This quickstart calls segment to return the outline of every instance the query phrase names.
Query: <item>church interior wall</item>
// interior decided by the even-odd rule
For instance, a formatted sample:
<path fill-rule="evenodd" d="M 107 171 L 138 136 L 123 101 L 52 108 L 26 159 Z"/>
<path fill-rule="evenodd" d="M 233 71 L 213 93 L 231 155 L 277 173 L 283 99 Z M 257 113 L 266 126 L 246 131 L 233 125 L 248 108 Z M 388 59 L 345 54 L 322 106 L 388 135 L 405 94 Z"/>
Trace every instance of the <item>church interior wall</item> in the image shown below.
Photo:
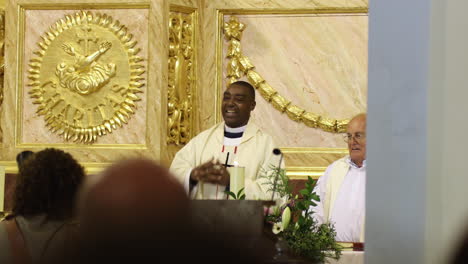
<path fill-rule="evenodd" d="M 221 121 L 219 106 L 222 93 L 228 81 L 228 66 L 230 59 L 226 57 L 229 43 L 224 33 L 224 23 L 235 17 L 246 26 L 241 41 L 242 52 L 255 67 L 254 71 L 276 92 L 276 97 L 265 99 L 257 88 L 257 108 L 253 113 L 252 119 L 276 139 L 285 154 L 288 174 L 295 180 L 302 181 L 309 176 L 318 178 L 330 162 L 348 153 L 339 131 L 345 121 L 357 113 L 367 111 L 367 1 L 279 1 L 257 1 L 243 0 L 221 1 L 196 0 L 140 1 L 113 1 L 109 6 L 105 0 L 83 2 L 81 6 L 67 0 L 51 0 L 41 5 L 26 1 L 13 0 L 6 3 L 5 68 L 4 97 L 1 110 L 2 145 L 0 164 L 6 168 L 7 176 L 16 174 L 15 154 L 24 149 L 38 150 L 47 147 L 58 147 L 70 152 L 85 166 L 89 174 L 97 173 L 112 162 L 130 156 L 142 156 L 159 160 L 168 166 L 173 156 L 189 138 Z M 65 141 L 59 134 L 46 128 L 44 116 L 36 116 L 37 107 L 28 93 L 28 67 L 43 33 L 56 21 L 81 9 L 105 13 L 125 25 L 138 43 L 144 67 L 144 86 L 134 114 L 127 123 L 91 144 Z M 323 117 L 320 125 L 317 119 L 308 119 L 308 125 L 300 118 L 306 113 Z M 251 76 L 244 73 L 238 79 L 252 81 Z M 16 12 L 19 3 L 24 7 L 22 12 Z"/>

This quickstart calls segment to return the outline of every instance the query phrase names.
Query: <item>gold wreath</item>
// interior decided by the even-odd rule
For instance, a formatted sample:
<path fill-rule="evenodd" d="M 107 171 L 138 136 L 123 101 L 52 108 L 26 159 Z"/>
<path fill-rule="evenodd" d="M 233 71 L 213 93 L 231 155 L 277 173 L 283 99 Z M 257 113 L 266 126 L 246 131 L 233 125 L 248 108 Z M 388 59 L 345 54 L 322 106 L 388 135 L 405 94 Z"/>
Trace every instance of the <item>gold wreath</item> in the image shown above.
<path fill-rule="evenodd" d="M 48 128 L 65 139 L 86 143 L 94 143 L 99 136 L 105 135 L 126 124 L 137 107 L 135 102 L 141 100 L 136 93 L 142 93 L 144 66 L 140 63 L 144 59 L 137 55 L 141 49 L 135 47 L 137 42 L 127 28 L 118 21 L 105 14 L 94 14 L 88 11 L 81 11 L 73 15 L 68 15 L 58 21 L 41 37 L 43 41 L 37 42 L 40 49 L 34 52 L 37 57 L 32 58 L 29 63 L 28 77 L 30 81 L 27 86 L 33 87 L 29 92 L 34 104 L 39 104 L 36 113 L 44 116 Z M 120 69 L 114 64 L 111 60 L 119 61 Z M 77 38 L 79 33 L 86 34 L 84 38 Z M 100 34 L 91 38 L 90 33 Z M 81 50 L 77 49 L 81 45 L 85 47 Z M 105 52 L 107 57 L 103 58 Z"/>
<path fill-rule="evenodd" d="M 301 122 L 310 127 L 319 128 L 327 132 L 340 133 L 346 132 L 346 127 L 350 120 L 348 119 L 334 119 L 307 111 L 288 100 L 280 94 L 263 79 L 260 74 L 254 71 L 255 66 L 251 62 L 248 57 L 244 56 L 241 51 L 241 44 L 242 32 L 246 26 L 239 21 L 237 17 L 231 16 L 230 21 L 224 23 L 224 35 L 229 42 L 228 46 L 227 57 L 229 61 L 227 68 L 228 85 L 236 81 L 244 75 L 248 77 L 247 78 L 261 94 L 263 98 L 269 102 L 274 108 L 283 113 L 286 113 L 290 119 L 297 122 Z"/>

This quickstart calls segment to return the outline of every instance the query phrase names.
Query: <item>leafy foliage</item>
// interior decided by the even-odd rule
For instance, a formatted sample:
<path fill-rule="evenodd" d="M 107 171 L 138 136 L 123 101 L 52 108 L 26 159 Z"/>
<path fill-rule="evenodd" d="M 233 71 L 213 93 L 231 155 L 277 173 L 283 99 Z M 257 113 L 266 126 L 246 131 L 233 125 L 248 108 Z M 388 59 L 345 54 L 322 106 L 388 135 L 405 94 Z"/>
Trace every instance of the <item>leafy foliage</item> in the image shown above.
<path fill-rule="evenodd" d="M 241 188 L 238 192 L 237 194 L 233 192 L 229 191 L 225 191 L 226 194 L 231 197 L 235 200 L 245 200 L 245 196 L 246 197 L 244 192 L 244 188 Z"/>
<path fill-rule="evenodd" d="M 289 195 L 292 193 L 292 189 L 289 183 L 289 179 L 286 174 L 284 169 L 281 169 L 273 165 L 269 165 L 271 166 L 266 170 L 262 168 L 259 178 L 265 181 L 264 186 L 265 184 L 267 192 L 274 192 L 278 194 L 279 196 L 284 197 Z M 276 183 L 275 182 L 276 177 L 278 177 Z"/>
<path fill-rule="evenodd" d="M 295 254 L 315 262 L 324 263 L 326 258 L 330 258 L 339 259 L 342 247 L 335 241 L 336 232 L 334 227 L 331 223 L 322 224 L 318 224 L 312 216 L 313 212 L 310 208 L 316 205 L 321 199 L 313 190 L 316 181 L 309 176 L 305 184 L 305 188 L 300 190 L 298 195 L 293 196 L 289 181 L 284 169 L 272 168 L 273 172 L 265 173 L 259 177 L 265 177 L 268 190 L 273 191 L 276 187 L 276 191 L 286 202 L 276 207 L 266 215 L 265 221 L 274 227 L 273 232 L 286 241 L 290 250 Z M 282 226 L 282 221 L 283 213 L 287 207 L 291 210 L 292 218 L 290 223 L 286 226 Z M 274 181 L 278 172 L 278 182 L 275 187 Z"/>

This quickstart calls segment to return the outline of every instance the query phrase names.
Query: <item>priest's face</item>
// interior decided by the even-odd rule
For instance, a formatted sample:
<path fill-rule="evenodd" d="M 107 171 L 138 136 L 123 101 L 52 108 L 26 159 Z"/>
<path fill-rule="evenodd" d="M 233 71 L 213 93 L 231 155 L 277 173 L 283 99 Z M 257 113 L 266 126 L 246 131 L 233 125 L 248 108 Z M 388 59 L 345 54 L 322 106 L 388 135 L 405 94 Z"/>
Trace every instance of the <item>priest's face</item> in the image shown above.
<path fill-rule="evenodd" d="M 247 87 L 235 84 L 231 84 L 223 94 L 222 108 L 222 112 L 223 118 L 227 126 L 234 128 L 239 127 L 246 125 L 250 117 L 250 113 L 255 107 L 256 103 L 253 95 L 251 90 Z"/>
<path fill-rule="evenodd" d="M 366 115 L 358 115 L 350 121 L 347 128 L 348 148 L 350 157 L 353 162 L 360 167 L 362 166 L 363 162 L 366 158 Z"/>

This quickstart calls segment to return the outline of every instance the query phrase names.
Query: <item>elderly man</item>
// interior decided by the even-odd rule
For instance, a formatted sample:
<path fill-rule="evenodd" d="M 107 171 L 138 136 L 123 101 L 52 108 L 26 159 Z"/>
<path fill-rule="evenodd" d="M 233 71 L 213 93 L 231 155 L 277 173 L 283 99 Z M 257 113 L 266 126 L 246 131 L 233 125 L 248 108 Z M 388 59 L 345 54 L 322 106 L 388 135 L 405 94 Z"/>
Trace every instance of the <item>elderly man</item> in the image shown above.
<path fill-rule="evenodd" d="M 276 146 L 271 137 L 262 131 L 250 121 L 250 115 L 256 105 L 254 88 L 248 82 L 238 81 L 231 84 L 224 93 L 221 110 L 224 121 L 201 133 L 193 139 L 183 148 L 175 156 L 170 169 L 185 187 L 192 199 L 226 199 L 225 190 L 229 190 L 230 177 L 225 165 L 229 166 L 234 165 L 245 167 L 245 190 L 246 199 L 270 199 L 266 191 L 268 187 L 263 184 L 264 179 L 258 177 L 262 170 L 267 170 L 273 165 L 277 166 L 279 157 L 274 155 L 272 151 Z"/>
<path fill-rule="evenodd" d="M 348 145 L 349 155 L 334 162 L 327 168 L 323 176 L 319 178 L 314 190 L 320 197 L 321 201 L 316 206 L 311 208 L 314 212 L 314 218 L 320 223 L 330 222 L 334 224 L 337 233 L 336 238 L 337 241 L 355 242 L 364 242 L 365 193 L 366 167 L 366 114 L 359 114 L 351 119 L 348 125 L 346 134 L 344 138 Z"/>

